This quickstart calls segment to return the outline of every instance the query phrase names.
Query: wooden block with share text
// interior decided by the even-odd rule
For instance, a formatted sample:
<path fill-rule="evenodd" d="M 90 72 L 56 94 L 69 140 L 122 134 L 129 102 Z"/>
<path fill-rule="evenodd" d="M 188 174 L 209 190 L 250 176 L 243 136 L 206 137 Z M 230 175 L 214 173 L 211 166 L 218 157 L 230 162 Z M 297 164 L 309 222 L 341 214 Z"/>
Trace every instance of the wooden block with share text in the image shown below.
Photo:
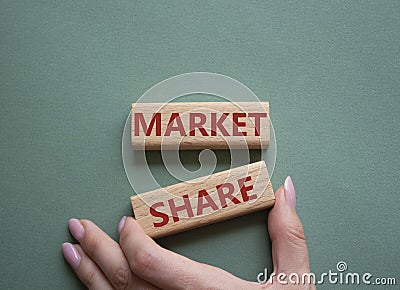
<path fill-rule="evenodd" d="M 178 149 L 183 150 L 208 149 L 256 149 L 268 147 L 270 139 L 269 102 L 239 102 L 235 103 L 229 102 L 174 102 L 165 104 L 159 103 L 133 103 L 131 113 L 132 120 L 131 127 L 131 141 L 133 149 L 159 150 L 164 149 L 169 150 Z"/>
<path fill-rule="evenodd" d="M 131 202 L 137 222 L 141 225 L 148 235 L 154 238 L 158 238 L 242 215 L 265 209 L 273 205 L 275 201 L 274 193 L 269 179 L 265 161 L 260 161 L 203 177 L 140 194 L 131 197 Z"/>

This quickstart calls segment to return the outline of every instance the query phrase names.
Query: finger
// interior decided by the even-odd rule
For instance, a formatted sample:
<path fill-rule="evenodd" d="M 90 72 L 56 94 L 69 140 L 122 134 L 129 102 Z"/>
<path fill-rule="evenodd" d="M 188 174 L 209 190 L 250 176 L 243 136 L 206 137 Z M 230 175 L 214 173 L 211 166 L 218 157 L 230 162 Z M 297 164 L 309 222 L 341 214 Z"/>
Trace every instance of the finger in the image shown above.
<path fill-rule="evenodd" d="M 79 221 L 75 219 L 71 219 L 69 222 L 69 227 L 72 234 L 79 242 L 82 248 L 88 256 L 92 258 L 103 272 L 112 285 L 116 289 L 127 289 L 133 286 L 137 289 L 154 289 L 154 287 L 145 281 L 136 277 L 130 270 L 128 263 L 119 245 L 92 222 L 88 220 L 83 220 Z"/>
<path fill-rule="evenodd" d="M 268 223 L 268 227 L 272 245 L 272 252 L 274 268 L 274 273 L 307 273 L 310 271 L 309 266 L 308 252 L 303 228 L 300 220 L 296 212 L 296 198 L 293 184 L 290 177 L 288 177 L 285 182 L 285 187 L 281 186 L 276 192 L 275 197 L 276 198 L 275 205 L 269 214 Z"/>
<path fill-rule="evenodd" d="M 96 289 L 103 290 L 113 289 L 111 285 L 105 276 L 100 269 L 94 262 L 91 258 L 86 255 L 79 245 L 73 245 L 69 243 L 64 243 L 62 246 L 62 250 L 65 258 L 69 263 L 73 269 L 80 280 L 90 289 Z"/>
<path fill-rule="evenodd" d="M 125 224 L 121 226 L 120 239 L 120 244 L 128 260 L 131 270 L 140 277 L 163 289 L 250 289 L 256 285 L 240 279 L 221 269 L 194 261 L 158 246 L 143 230 L 137 222 L 131 217 L 125 218 Z"/>
<path fill-rule="evenodd" d="M 128 264 L 118 244 L 94 224 L 88 220 L 83 220 L 79 221 L 76 219 L 71 219 L 69 222 L 69 228 L 74 237 L 78 240 L 85 253 L 94 260 L 104 273 L 115 289 L 127 289 L 131 283 L 131 276 Z"/>

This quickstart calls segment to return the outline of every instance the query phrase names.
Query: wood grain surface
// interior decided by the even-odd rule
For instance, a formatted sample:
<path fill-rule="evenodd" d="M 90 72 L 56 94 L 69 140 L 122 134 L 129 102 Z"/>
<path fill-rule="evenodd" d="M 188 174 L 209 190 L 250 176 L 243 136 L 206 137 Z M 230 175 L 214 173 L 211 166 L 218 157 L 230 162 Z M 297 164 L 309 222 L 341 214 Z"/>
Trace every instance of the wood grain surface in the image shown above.
<path fill-rule="evenodd" d="M 164 149 L 169 150 L 178 149 L 183 150 L 208 149 L 255 149 L 268 147 L 270 140 L 269 103 L 265 102 L 187 102 L 177 103 L 133 103 L 131 113 L 132 120 L 131 127 L 131 140 L 133 149 L 157 150 Z"/>
<path fill-rule="evenodd" d="M 152 238 L 157 238 L 228 219 L 264 209 L 273 205 L 275 200 L 274 193 L 269 178 L 265 162 L 260 161 L 203 177 L 140 194 L 130 197 L 136 220 Z"/>

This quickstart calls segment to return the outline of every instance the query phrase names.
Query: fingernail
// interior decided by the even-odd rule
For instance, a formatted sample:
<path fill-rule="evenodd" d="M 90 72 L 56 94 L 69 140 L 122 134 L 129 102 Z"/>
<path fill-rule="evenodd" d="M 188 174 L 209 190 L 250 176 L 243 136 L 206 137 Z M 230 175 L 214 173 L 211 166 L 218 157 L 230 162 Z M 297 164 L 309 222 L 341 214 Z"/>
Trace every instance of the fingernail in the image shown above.
<path fill-rule="evenodd" d="M 70 231 L 74 238 L 79 241 L 83 238 L 85 232 L 83 227 L 79 220 L 78 220 L 74 218 L 69 220 L 68 225 Z"/>
<path fill-rule="evenodd" d="M 74 246 L 70 243 L 63 243 L 62 247 L 62 251 L 64 256 L 67 261 L 71 266 L 74 270 L 78 267 L 81 261 L 81 257 Z"/>
<path fill-rule="evenodd" d="M 119 223 L 118 227 L 118 231 L 120 234 L 125 224 L 126 220 L 127 217 L 125 216 L 123 216 Z"/>
<path fill-rule="evenodd" d="M 285 181 L 284 184 L 286 200 L 290 208 L 295 209 L 296 209 L 296 195 L 294 187 L 292 180 L 290 176 L 288 176 Z"/>

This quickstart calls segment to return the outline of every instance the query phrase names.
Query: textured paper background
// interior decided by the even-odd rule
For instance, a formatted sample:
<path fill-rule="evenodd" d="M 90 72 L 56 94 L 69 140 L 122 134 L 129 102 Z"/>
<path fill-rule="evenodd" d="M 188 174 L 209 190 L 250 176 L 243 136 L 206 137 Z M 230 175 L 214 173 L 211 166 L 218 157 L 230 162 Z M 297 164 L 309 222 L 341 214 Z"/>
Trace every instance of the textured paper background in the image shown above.
<path fill-rule="evenodd" d="M 121 134 L 131 103 L 152 85 L 170 76 L 190 71 L 207 71 L 223 73 L 247 84 L 262 100 L 271 102 L 271 112 L 277 136 L 278 153 L 276 168 L 272 178 L 275 189 L 289 173 L 293 178 L 298 196 L 298 210 L 304 224 L 309 246 L 312 270 L 318 273 L 334 269 L 338 261 L 345 260 L 351 271 L 369 272 L 386 277 L 399 277 L 399 186 L 400 32 L 400 1 L 254 1 L 245 4 L 240 1 L 174 1 L 168 4 L 154 1 L 0 1 L 0 160 L 1 228 L 0 289 L 78 289 L 82 287 L 61 255 L 61 242 L 72 241 L 65 224 L 70 217 L 91 218 L 115 239 L 120 216 L 131 213 L 129 198 L 132 192 L 124 172 L 121 159 Z M 251 281 L 266 267 L 271 268 L 270 245 L 267 238 L 265 213 L 258 213 L 160 240 L 162 245 L 197 260 L 219 266 Z M 151 153 L 150 164 L 162 184 L 174 183 L 158 163 L 157 153 Z M 195 168 L 189 152 L 182 157 L 189 168 Z M 228 156 L 221 152 L 221 170 Z M 329 284 L 318 289 L 330 289 Z"/>

